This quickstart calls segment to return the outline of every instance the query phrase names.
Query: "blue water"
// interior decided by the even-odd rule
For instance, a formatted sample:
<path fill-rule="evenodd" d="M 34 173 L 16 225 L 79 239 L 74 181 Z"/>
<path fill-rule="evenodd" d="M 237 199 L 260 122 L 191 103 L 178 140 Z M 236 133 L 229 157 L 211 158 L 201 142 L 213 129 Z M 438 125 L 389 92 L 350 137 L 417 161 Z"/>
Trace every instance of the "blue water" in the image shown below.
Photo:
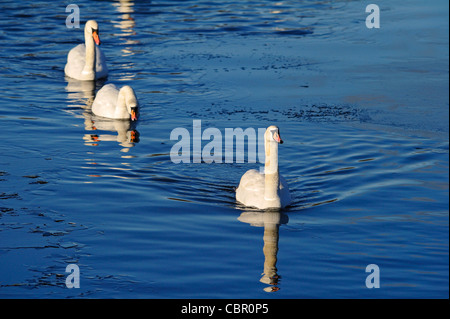
<path fill-rule="evenodd" d="M 68 51 L 83 40 L 83 29 L 65 28 L 67 1 L 56 4 L 50 1 L 0 2 L 0 129 L 0 297 L 10 298 L 448 298 L 449 182 L 448 1 L 380 1 L 381 28 L 366 29 L 365 3 L 358 1 L 124 1 L 78 1 L 82 27 L 87 19 L 97 19 L 110 73 L 106 81 L 81 83 L 64 77 L 64 67 Z M 288 182 L 294 203 L 281 212 L 263 212 L 243 207 L 235 201 L 234 190 L 245 170 L 261 167 L 260 163 L 173 163 L 169 154 L 176 141 L 170 140 L 171 131 L 181 126 L 193 134 L 193 120 L 201 120 L 201 130 L 216 128 L 224 134 L 226 128 L 263 128 L 276 123 L 285 142 L 279 149 L 280 172 Z M 89 110 L 96 91 L 105 83 L 133 86 L 142 107 L 137 125 L 96 118 Z M 67 289 L 65 268 L 75 263 L 80 269 L 80 288 Z M 377 264 L 381 288 L 366 288 L 366 265 Z M 132 129 L 139 139 L 131 140 Z"/>

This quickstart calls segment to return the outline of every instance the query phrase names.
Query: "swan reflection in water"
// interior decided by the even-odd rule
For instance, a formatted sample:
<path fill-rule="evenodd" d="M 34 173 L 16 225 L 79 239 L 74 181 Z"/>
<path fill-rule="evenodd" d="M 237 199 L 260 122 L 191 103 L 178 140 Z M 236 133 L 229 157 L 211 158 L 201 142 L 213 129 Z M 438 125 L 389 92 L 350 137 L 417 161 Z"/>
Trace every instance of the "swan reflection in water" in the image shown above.
<path fill-rule="evenodd" d="M 100 141 L 115 141 L 125 148 L 121 150 L 126 152 L 137 143 L 139 142 L 139 133 L 136 128 L 137 123 L 135 121 L 131 122 L 128 120 L 117 120 L 105 118 L 94 115 L 91 111 L 91 107 L 95 97 L 95 90 L 101 88 L 105 81 L 79 81 L 66 77 L 67 84 L 66 89 L 70 103 L 65 111 L 76 117 L 84 119 L 84 127 L 86 131 L 93 131 L 93 133 L 84 134 L 83 139 L 86 145 L 98 146 Z M 83 110 L 81 115 L 79 111 L 80 106 Z M 112 135 L 110 132 L 118 133 Z"/>
<path fill-rule="evenodd" d="M 100 131 L 108 131 L 117 132 L 117 135 L 109 134 L 85 134 L 83 138 L 90 145 L 97 146 L 100 141 L 116 141 L 122 146 L 126 148 L 134 147 L 135 143 L 139 143 L 139 133 L 136 129 L 136 122 L 127 120 L 117 120 L 99 117 L 87 112 L 84 112 L 85 120 L 85 129 L 89 131 L 96 131 L 96 133 Z M 123 151 L 127 151 L 127 149 L 123 149 Z"/>
<path fill-rule="evenodd" d="M 278 211 L 268 211 L 264 212 L 248 211 L 241 214 L 238 220 L 242 222 L 248 223 L 252 226 L 260 227 L 264 227 L 264 237 L 263 235 L 264 245 L 263 250 L 265 258 L 264 264 L 264 268 L 260 282 L 270 285 L 263 289 L 267 292 L 274 292 L 280 289 L 278 286 L 280 277 L 277 272 L 277 267 L 276 269 L 278 247 L 279 233 L 279 228 L 280 224 L 286 224 L 288 221 L 288 216 Z"/>
<path fill-rule="evenodd" d="M 65 79 L 67 83 L 65 90 L 67 93 L 67 97 L 70 103 L 68 112 L 77 117 L 80 117 L 72 111 L 73 108 L 77 109 L 80 107 L 86 110 L 90 110 L 90 109 L 95 97 L 95 90 L 102 87 L 106 80 L 88 81 L 82 81 L 70 78 L 66 76 Z"/>

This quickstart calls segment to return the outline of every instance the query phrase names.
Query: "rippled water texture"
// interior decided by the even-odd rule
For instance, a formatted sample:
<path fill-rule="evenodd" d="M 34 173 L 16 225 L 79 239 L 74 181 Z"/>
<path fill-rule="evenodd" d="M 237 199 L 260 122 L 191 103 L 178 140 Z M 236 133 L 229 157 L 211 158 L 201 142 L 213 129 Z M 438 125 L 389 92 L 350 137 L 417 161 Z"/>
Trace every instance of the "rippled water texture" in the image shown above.
<path fill-rule="evenodd" d="M 365 4 L 359 1 L 79 1 L 73 2 L 2 1 L 0 28 L 0 130 L 0 297 L 9 298 L 448 298 L 448 180 L 449 176 L 448 133 L 448 1 L 380 1 L 380 29 L 366 29 Z M 279 170 L 288 183 L 293 200 L 292 205 L 277 213 L 246 208 L 235 201 L 235 189 L 246 170 L 259 168 L 261 163 L 173 163 L 169 154 L 176 141 L 169 139 L 174 128 L 186 128 L 191 140 L 205 146 L 210 140 L 194 140 L 194 131 L 215 128 L 224 135 L 227 128 L 265 128 L 272 124 L 279 125 L 284 144 L 279 147 Z M 63 76 L 68 50 L 83 41 L 83 29 L 66 28 L 66 5 L 76 3 L 80 7 L 81 27 L 90 18 L 98 21 L 103 49 L 110 73 L 105 81 L 81 82 Z M 91 114 L 90 107 L 97 91 L 106 83 L 133 86 L 141 105 L 140 120 L 135 124 L 104 119 Z M 66 265 L 75 264 L 80 268 L 80 288 L 66 289 Z M 366 265 L 377 264 L 380 272 L 380 288 L 366 288 Z"/>

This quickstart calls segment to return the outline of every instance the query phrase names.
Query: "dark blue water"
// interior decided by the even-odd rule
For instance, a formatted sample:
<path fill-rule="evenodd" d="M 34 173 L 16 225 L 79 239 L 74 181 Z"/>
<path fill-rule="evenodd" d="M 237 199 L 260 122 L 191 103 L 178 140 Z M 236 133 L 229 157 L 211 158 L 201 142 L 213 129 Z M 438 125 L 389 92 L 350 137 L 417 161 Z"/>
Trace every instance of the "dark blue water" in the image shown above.
<path fill-rule="evenodd" d="M 0 131 L 0 297 L 10 298 L 448 298 L 449 178 L 448 1 L 400 1 L 380 2 L 381 28 L 367 29 L 364 2 L 281 1 L 254 1 L 78 1 L 82 27 L 87 19 L 97 19 L 110 74 L 106 81 L 81 83 L 64 77 L 64 67 L 68 51 L 83 40 L 83 30 L 65 28 L 67 1 L 59 4 L 42 1 L 1 1 L 0 42 Z M 173 163 L 170 158 L 172 129 L 182 127 L 193 133 L 193 120 L 201 120 L 201 130 L 216 128 L 224 134 L 226 128 L 263 128 L 276 123 L 285 142 L 279 149 L 280 172 L 288 182 L 293 204 L 283 211 L 269 213 L 248 209 L 235 202 L 234 191 L 244 171 L 261 166 L 257 163 Z M 132 85 L 143 108 L 136 127 L 96 117 L 89 110 L 96 91 L 105 83 Z M 375 263 L 380 269 L 380 288 L 366 288 L 366 267 Z M 80 268 L 80 288 L 66 288 L 66 268 L 71 263 Z M 134 130 L 139 138 L 132 141 L 130 130 Z"/>

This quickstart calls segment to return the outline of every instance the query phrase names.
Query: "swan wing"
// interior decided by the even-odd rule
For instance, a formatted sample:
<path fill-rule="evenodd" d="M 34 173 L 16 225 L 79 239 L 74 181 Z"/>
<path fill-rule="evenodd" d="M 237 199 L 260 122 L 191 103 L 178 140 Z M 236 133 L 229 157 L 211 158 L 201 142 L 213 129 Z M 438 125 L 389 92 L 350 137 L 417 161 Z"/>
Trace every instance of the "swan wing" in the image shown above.
<path fill-rule="evenodd" d="M 70 77 L 72 78 L 79 79 L 81 78 L 81 73 L 85 65 L 85 44 L 80 44 L 70 50 L 67 57 L 67 62 L 65 68 L 65 74 Z"/>
<path fill-rule="evenodd" d="M 69 51 L 65 68 L 65 74 L 71 78 L 80 79 L 84 79 L 82 72 L 85 66 L 86 62 L 86 48 L 85 44 L 80 44 L 75 47 Z M 106 64 L 106 60 L 105 56 L 98 46 L 95 47 L 96 53 L 95 73 L 96 79 L 98 79 L 106 77 L 108 73 L 108 69 Z"/>
<path fill-rule="evenodd" d="M 92 111 L 95 115 L 111 118 L 115 118 L 115 110 L 116 110 L 119 91 L 114 84 L 106 84 L 97 92 L 96 96 L 92 105 Z"/>
<path fill-rule="evenodd" d="M 241 203 L 247 206 L 255 207 L 260 209 L 264 209 L 270 207 L 274 207 L 273 202 L 265 200 L 264 196 L 265 184 L 265 175 L 256 170 L 253 169 L 246 172 L 242 177 L 239 186 L 236 191 L 236 199 Z M 281 205 L 281 209 L 287 206 L 291 203 L 291 197 L 288 185 L 285 179 L 280 175 L 280 182 L 279 191 L 280 201 L 278 205 Z"/>
<path fill-rule="evenodd" d="M 98 79 L 106 77 L 108 74 L 108 70 L 105 56 L 98 46 L 96 46 L 96 66 L 95 64 L 96 79 Z"/>
<path fill-rule="evenodd" d="M 288 185 L 286 181 L 283 176 L 280 175 L 280 187 L 279 192 L 280 200 L 282 208 L 286 207 L 287 206 L 291 203 L 291 197 Z"/>
<path fill-rule="evenodd" d="M 251 169 L 244 174 L 241 178 L 239 185 L 236 191 L 236 199 L 243 204 L 247 206 L 251 206 L 258 207 L 258 204 L 264 196 L 264 191 L 265 183 L 264 174 L 262 174 L 258 171 L 254 169 Z"/>

